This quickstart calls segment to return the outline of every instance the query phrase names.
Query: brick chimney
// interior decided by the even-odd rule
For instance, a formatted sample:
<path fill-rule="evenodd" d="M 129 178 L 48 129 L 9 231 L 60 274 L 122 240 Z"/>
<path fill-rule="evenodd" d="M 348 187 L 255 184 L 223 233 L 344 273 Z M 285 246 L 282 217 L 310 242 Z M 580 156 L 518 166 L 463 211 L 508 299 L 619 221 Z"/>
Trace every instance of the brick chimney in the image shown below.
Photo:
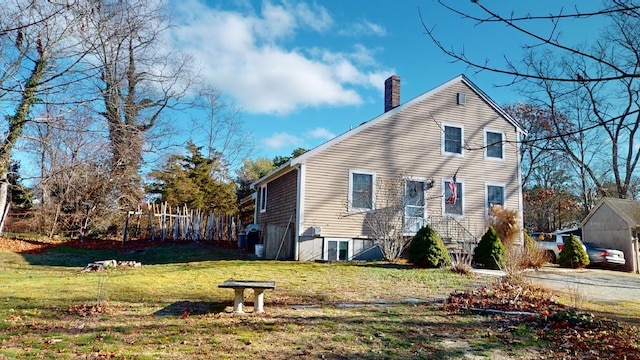
<path fill-rule="evenodd" d="M 384 105 L 385 107 L 384 111 L 387 112 L 392 109 L 400 105 L 400 77 L 396 75 L 392 75 L 392 76 L 385 80 L 385 101 Z"/>

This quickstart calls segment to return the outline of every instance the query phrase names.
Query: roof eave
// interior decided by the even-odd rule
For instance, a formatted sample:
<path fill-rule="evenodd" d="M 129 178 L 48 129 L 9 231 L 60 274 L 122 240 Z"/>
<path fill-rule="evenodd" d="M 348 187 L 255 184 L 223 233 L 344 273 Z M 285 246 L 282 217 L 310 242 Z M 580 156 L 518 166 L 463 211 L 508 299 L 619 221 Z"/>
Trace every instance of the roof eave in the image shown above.
<path fill-rule="evenodd" d="M 257 185 L 270 181 L 282 175 L 283 175 L 292 170 L 291 166 L 293 159 L 290 159 L 279 167 L 273 170 L 264 176 L 255 181 L 249 186 L 253 189 L 255 189 Z"/>

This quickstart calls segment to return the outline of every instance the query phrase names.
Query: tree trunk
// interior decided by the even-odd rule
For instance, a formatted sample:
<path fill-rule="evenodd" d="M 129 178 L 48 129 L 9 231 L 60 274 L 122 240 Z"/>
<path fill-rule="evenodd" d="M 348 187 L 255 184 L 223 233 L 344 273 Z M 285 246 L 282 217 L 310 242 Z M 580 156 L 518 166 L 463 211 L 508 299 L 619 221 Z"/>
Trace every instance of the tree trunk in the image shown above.
<path fill-rule="evenodd" d="M 4 235 L 4 227 L 6 219 L 6 214 L 8 213 L 7 208 L 9 206 L 8 197 L 9 189 L 9 185 L 6 172 L 5 173 L 0 180 L 0 236 Z"/>
<path fill-rule="evenodd" d="M 43 54 L 40 52 L 40 58 L 35 61 L 34 67 L 27 82 L 19 105 L 16 110 L 15 114 L 7 117 L 8 123 L 8 129 L 5 135 L 5 139 L 0 148 L 0 210 L 3 210 L 0 214 L 0 223 L 3 227 L 7 212 L 9 188 L 8 177 L 8 173 L 11 156 L 13 148 L 17 140 L 21 136 L 29 114 L 31 107 L 37 100 L 36 95 L 39 85 L 44 73 L 46 62 L 43 58 Z M 0 234 L 4 229 L 0 228 Z"/>

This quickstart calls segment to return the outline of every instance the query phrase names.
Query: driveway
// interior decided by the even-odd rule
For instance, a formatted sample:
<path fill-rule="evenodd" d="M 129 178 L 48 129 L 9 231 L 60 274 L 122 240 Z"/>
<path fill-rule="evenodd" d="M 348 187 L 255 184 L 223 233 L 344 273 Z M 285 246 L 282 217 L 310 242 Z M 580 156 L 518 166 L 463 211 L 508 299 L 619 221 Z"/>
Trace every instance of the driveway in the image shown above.
<path fill-rule="evenodd" d="M 547 266 L 537 271 L 532 271 L 527 273 L 527 278 L 548 287 L 566 291 L 570 293 L 576 293 L 587 299 L 600 302 L 635 301 L 640 301 L 640 275 L 636 274 L 610 270 L 590 269 L 586 269 L 576 270 Z"/>

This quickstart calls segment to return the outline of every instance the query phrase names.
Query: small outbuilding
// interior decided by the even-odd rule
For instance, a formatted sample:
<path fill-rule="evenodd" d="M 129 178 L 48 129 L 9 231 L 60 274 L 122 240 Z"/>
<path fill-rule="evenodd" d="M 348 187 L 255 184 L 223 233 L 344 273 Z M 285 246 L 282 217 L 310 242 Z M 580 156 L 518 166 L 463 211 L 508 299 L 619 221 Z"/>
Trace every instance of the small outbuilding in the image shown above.
<path fill-rule="evenodd" d="M 640 270 L 640 262 L 638 238 L 640 231 L 640 201 L 612 198 L 603 198 L 590 212 L 581 224 L 583 241 L 610 248 L 618 249 L 624 252 L 626 261 L 625 270 L 638 273 Z"/>

